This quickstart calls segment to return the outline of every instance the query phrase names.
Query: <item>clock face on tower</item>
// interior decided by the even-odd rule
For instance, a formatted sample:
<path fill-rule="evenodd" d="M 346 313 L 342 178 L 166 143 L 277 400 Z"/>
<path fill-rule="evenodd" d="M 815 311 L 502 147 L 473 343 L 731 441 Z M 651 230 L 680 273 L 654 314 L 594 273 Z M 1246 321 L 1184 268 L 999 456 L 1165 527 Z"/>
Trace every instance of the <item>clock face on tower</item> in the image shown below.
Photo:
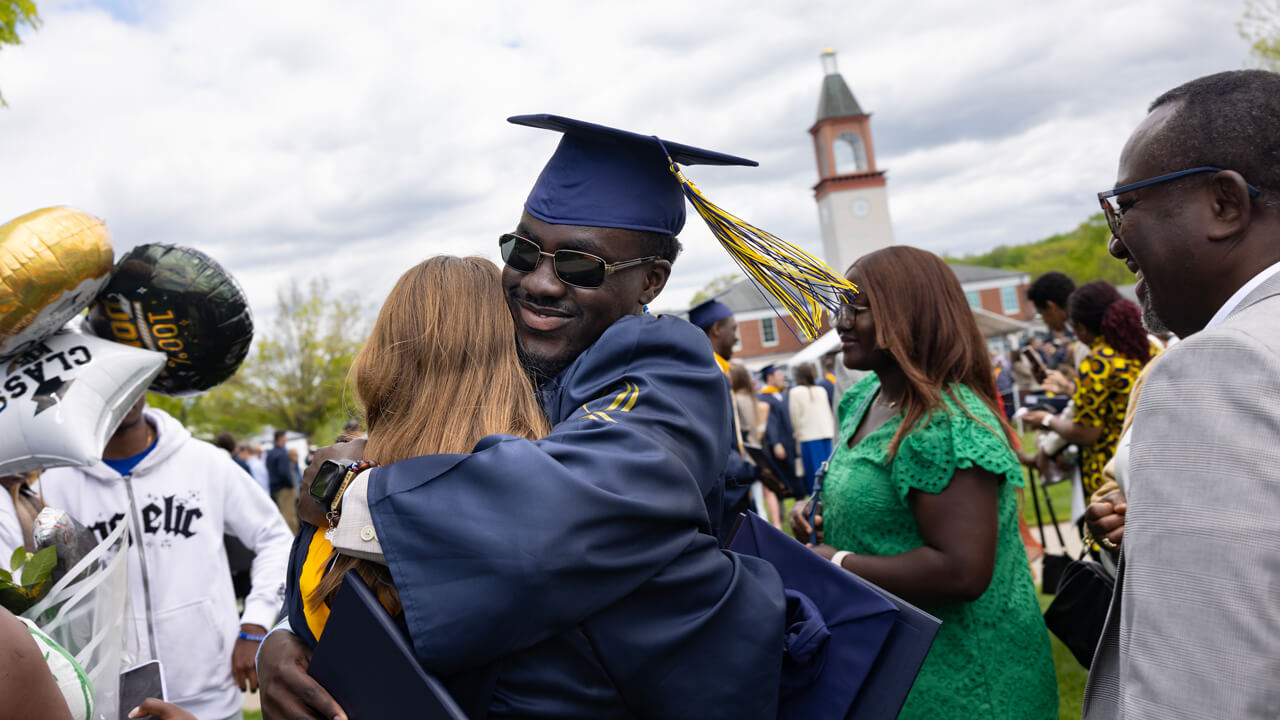
<path fill-rule="evenodd" d="M 866 199 L 857 199 L 852 202 L 851 206 L 851 210 L 854 216 L 859 217 L 863 217 L 867 216 L 870 210 L 870 205 Z"/>

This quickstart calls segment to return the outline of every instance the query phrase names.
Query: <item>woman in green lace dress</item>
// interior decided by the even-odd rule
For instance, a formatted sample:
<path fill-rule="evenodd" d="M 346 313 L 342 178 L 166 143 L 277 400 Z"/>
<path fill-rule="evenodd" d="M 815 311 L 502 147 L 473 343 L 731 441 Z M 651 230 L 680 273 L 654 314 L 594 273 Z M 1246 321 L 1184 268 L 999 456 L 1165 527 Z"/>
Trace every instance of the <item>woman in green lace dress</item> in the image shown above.
<path fill-rule="evenodd" d="M 839 433 L 822 494 L 823 542 L 815 550 L 845 568 L 940 617 L 943 624 L 901 713 L 904 718 L 992 718 L 1025 720 L 1057 717 L 1057 687 L 1048 634 L 1040 613 L 1025 552 L 1018 533 L 1015 488 L 1024 484 L 1020 464 L 1010 446 L 1011 431 L 999 412 L 986 346 L 955 275 L 938 257 L 919 249 L 897 246 L 863 256 L 846 274 L 862 291 L 843 306 L 837 320 L 846 367 L 872 372 L 844 395 L 839 407 Z M 791 520 L 798 537 L 807 537 L 808 524 L 795 512 Z"/>

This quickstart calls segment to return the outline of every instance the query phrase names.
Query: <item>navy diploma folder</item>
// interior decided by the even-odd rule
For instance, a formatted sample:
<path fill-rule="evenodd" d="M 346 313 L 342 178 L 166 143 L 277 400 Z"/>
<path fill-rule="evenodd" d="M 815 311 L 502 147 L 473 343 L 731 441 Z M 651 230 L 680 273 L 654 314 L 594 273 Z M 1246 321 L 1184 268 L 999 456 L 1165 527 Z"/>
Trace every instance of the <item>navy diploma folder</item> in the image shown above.
<path fill-rule="evenodd" d="M 308 673 L 328 691 L 352 720 L 375 720 L 410 717 L 426 720 L 468 720 L 444 686 L 418 664 L 410 640 L 355 571 L 348 571 L 334 600 L 322 635 L 311 658 Z"/>
<path fill-rule="evenodd" d="M 942 621 L 851 573 L 842 570 L 753 513 L 741 514 L 727 549 L 765 559 L 776 567 L 786 589 L 807 594 L 821 611 L 830 630 L 825 666 L 809 688 L 780 700 L 779 718 L 845 718 L 853 720 L 877 720 L 896 717 L 907 697 Z"/>

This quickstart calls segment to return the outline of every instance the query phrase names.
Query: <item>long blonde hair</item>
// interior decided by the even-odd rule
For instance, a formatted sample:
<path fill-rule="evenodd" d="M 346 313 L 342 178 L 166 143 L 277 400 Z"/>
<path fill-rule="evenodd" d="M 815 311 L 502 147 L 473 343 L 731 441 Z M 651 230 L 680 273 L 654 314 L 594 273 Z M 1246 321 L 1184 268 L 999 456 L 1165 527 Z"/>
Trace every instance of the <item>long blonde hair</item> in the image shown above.
<path fill-rule="evenodd" d="M 349 376 L 365 418 L 368 436 L 363 457 L 387 464 L 428 454 L 469 452 L 480 439 L 489 434 L 504 433 L 532 439 L 546 435 L 551 429 L 517 356 L 513 319 L 505 302 L 498 268 L 486 258 L 439 256 L 424 261 L 403 274 L 384 303 L 369 338 L 353 362 Z M 331 601 L 346 571 L 354 567 L 394 615 L 401 609 L 387 567 L 335 553 L 314 595 Z"/>

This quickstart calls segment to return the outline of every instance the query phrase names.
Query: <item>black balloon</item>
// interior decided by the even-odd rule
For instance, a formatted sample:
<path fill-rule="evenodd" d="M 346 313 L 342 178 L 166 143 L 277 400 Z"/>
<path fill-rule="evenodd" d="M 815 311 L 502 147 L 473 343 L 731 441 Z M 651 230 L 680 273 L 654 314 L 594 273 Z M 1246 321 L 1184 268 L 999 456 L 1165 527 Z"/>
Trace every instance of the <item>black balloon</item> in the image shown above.
<path fill-rule="evenodd" d="M 90 308 L 89 325 L 98 336 L 130 345 L 161 351 L 167 355 L 166 367 L 149 387 L 150 391 L 173 396 L 193 395 L 211 389 L 233 375 L 247 354 L 253 337 L 253 323 L 246 296 L 234 278 L 206 254 L 191 248 L 151 243 L 134 248 L 119 260 L 111 279 Z"/>

